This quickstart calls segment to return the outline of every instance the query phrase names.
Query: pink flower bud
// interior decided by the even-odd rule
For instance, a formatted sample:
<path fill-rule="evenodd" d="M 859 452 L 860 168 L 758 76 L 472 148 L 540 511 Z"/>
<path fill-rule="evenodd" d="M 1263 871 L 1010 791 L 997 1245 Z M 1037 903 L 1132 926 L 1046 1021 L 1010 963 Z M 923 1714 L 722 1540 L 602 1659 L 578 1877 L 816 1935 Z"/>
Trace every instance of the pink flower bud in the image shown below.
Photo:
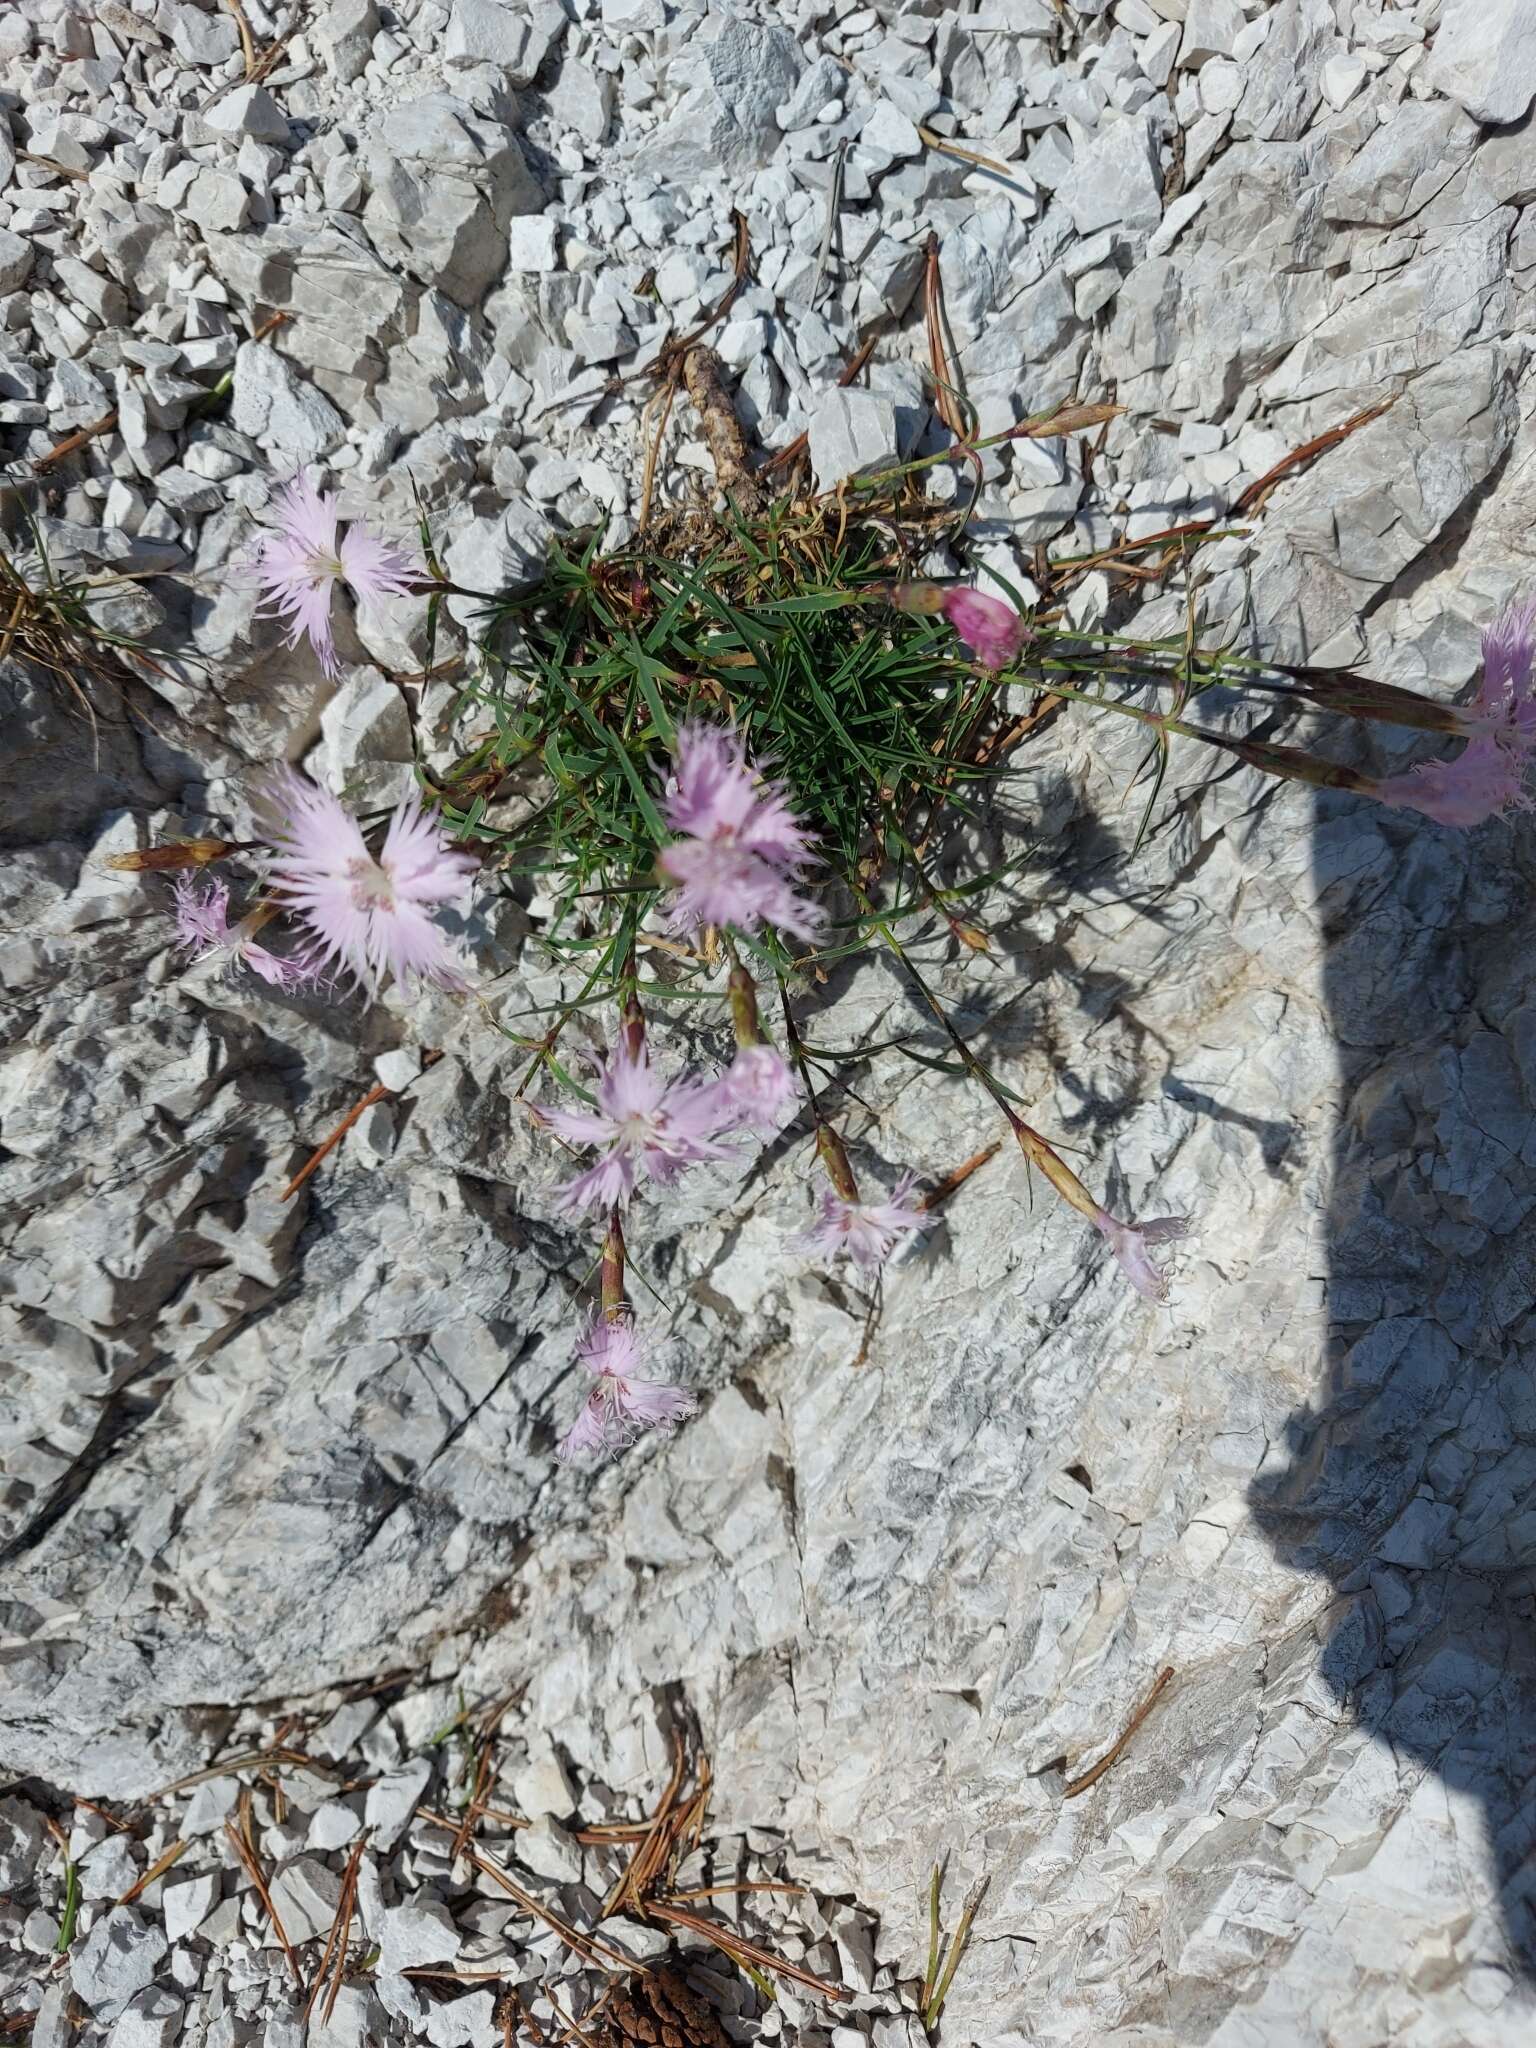
<path fill-rule="evenodd" d="M 1005 667 L 1017 660 L 1028 634 L 1025 622 L 1013 608 L 1001 600 L 965 587 L 956 587 L 945 592 L 941 608 L 959 636 L 972 651 L 983 666 L 993 670 Z"/>

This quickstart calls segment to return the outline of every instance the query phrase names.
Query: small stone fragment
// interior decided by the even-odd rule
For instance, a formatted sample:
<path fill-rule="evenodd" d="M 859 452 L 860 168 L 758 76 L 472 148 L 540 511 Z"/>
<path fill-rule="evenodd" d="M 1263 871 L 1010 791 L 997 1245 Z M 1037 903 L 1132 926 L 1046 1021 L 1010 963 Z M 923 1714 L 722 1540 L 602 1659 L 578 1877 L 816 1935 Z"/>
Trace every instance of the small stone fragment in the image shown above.
<path fill-rule="evenodd" d="M 812 467 L 822 489 L 833 488 L 837 483 L 894 464 L 899 458 L 899 441 L 895 403 L 883 394 L 851 388 L 829 390 L 818 400 L 809 420 L 809 450 Z"/>
<path fill-rule="evenodd" d="M 101 2022 L 115 2021 L 133 1999 L 153 1981 L 158 1964 L 167 1951 L 167 1939 L 161 1927 L 147 1925 L 132 1907 L 116 1907 L 94 1926 L 87 1937 L 70 1951 L 70 1980 L 77 1995 Z"/>
<path fill-rule="evenodd" d="M 169 2048 L 180 2033 L 184 2009 L 182 2001 L 166 1988 L 152 1985 L 135 1996 L 113 2026 L 110 2048 Z"/>
<path fill-rule="evenodd" d="M 330 1931 L 340 1897 L 341 1878 L 313 1857 L 301 1856 L 281 1867 L 270 1883 L 271 1896 L 290 1944 L 297 1944 Z M 269 1942 L 276 1943 L 276 1933 L 269 1931 Z"/>
<path fill-rule="evenodd" d="M 224 95 L 204 115 L 205 122 L 219 133 L 239 137 L 249 137 L 259 142 L 286 144 L 290 139 L 290 124 L 271 95 L 262 85 L 246 84 Z"/>
<path fill-rule="evenodd" d="M 162 1897 L 162 1910 L 167 1937 L 174 1943 L 183 1941 L 198 1928 L 211 1912 L 218 1901 L 220 1884 L 218 1874 L 211 1872 L 188 1881 L 167 1886 Z"/>
<path fill-rule="evenodd" d="M 430 1899 L 418 1899 L 387 1910 L 377 1931 L 382 1970 L 398 1973 L 410 1968 L 452 1963 L 460 1953 L 461 1939 L 450 1914 L 440 1902 Z"/>
<path fill-rule="evenodd" d="M 332 404 L 268 343 L 251 341 L 242 344 L 236 356 L 230 418 L 234 427 L 264 447 L 278 477 L 289 477 L 333 447 L 345 436 L 345 423 Z"/>
<path fill-rule="evenodd" d="M 365 1825 L 371 1830 L 373 1846 L 381 1852 L 389 1852 L 404 1831 L 433 1773 L 430 1759 L 418 1756 L 396 1773 L 377 1780 L 367 1791 L 364 1816 Z M 456 574 L 451 557 L 448 564 L 451 573 Z"/>
<path fill-rule="evenodd" d="M 557 270 L 560 264 L 558 225 L 552 216 L 545 214 L 518 216 L 510 223 L 509 258 L 511 270 L 518 274 L 546 274 Z"/>

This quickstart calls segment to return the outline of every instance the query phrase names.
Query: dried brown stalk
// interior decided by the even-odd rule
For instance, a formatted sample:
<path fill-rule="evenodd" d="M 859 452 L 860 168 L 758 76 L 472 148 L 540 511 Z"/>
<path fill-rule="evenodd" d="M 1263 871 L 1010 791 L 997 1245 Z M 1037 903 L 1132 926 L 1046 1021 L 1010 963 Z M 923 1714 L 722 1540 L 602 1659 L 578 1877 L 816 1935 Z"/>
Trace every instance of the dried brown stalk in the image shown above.
<path fill-rule="evenodd" d="M 392 1094 L 392 1090 L 382 1084 L 376 1084 L 347 1114 L 313 1153 L 284 1189 L 281 1199 L 286 1202 L 309 1180 L 327 1156 L 368 1109 Z"/>
<path fill-rule="evenodd" d="M 677 383 L 670 379 L 647 403 L 644 417 L 648 417 L 653 406 L 659 406 L 660 416 L 654 435 L 648 440 L 643 474 L 638 524 L 642 531 L 649 525 L 656 471 L 667 426 L 676 397 Z"/>
<path fill-rule="evenodd" d="M 1165 1667 L 1158 1675 L 1151 1688 L 1105 1756 L 1087 1772 L 1067 1782 L 1063 1790 L 1063 1798 L 1073 1798 L 1088 1790 L 1104 1776 L 1121 1757 L 1174 1675 L 1173 1667 Z"/>
<path fill-rule="evenodd" d="M 97 437 L 112 430 L 118 422 L 118 410 L 113 408 L 99 418 L 70 434 L 33 462 L 34 472 L 40 474 L 79 450 Z"/>
<path fill-rule="evenodd" d="M 18 159 L 32 163 L 55 175 L 77 182 L 89 182 L 90 172 L 63 163 L 53 158 L 30 151 L 18 149 L 15 154 Z"/>
<path fill-rule="evenodd" d="M 1239 517 L 1260 508 L 1272 490 L 1281 482 L 1383 415 L 1397 403 L 1400 393 L 1357 413 L 1337 427 L 1329 429 L 1295 449 L 1246 487 L 1232 508 L 1232 517 Z"/>
<path fill-rule="evenodd" d="M 246 80 L 251 81 L 256 73 L 258 61 L 250 25 L 240 0 L 227 0 L 228 7 L 235 19 L 241 42 Z"/>

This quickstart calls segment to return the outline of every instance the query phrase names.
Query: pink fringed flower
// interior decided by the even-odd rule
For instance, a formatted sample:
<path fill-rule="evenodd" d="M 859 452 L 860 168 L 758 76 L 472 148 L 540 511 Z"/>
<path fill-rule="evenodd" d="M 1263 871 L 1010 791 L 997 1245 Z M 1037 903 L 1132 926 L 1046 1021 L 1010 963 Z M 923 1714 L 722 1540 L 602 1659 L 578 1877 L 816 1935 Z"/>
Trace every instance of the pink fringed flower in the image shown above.
<path fill-rule="evenodd" d="M 444 832 L 423 811 L 414 791 L 395 811 L 377 858 L 369 853 L 357 821 L 334 796 L 288 769 L 275 779 L 268 801 L 272 817 L 267 888 L 310 927 L 322 958 L 334 962 L 374 993 L 387 976 L 460 990 L 465 983 L 453 965 L 447 941 L 431 916 L 438 906 L 460 895 L 478 865 L 472 857 L 453 851 Z"/>
<path fill-rule="evenodd" d="M 866 1270 L 881 1267 L 903 1240 L 930 1227 L 934 1219 L 922 1207 L 908 1203 L 917 1178 L 909 1172 L 900 1177 L 887 1202 L 870 1203 L 847 1200 L 830 1187 L 822 1189 L 816 1223 L 790 1240 L 789 1249 L 809 1257 L 833 1257 L 845 1253 Z"/>
<path fill-rule="evenodd" d="M 647 1428 L 670 1434 L 697 1406 L 696 1398 L 689 1390 L 650 1379 L 640 1371 L 646 1354 L 627 1316 L 620 1319 L 597 1318 L 583 1331 L 575 1355 L 596 1380 L 575 1422 L 558 1443 L 556 1455 L 568 1462 L 582 1454 L 612 1455 L 632 1443 Z"/>
<path fill-rule="evenodd" d="M 810 943 L 824 931 L 826 919 L 820 908 L 801 896 L 793 884 L 757 855 L 723 842 L 681 839 L 663 850 L 658 861 L 663 872 L 677 885 L 671 896 L 669 926 L 675 932 L 687 932 L 703 926 L 733 926 L 747 933 L 767 923 Z"/>
<path fill-rule="evenodd" d="M 199 958 L 218 952 L 227 953 L 229 966 L 241 961 L 268 984 L 286 992 L 313 985 L 320 979 L 320 964 L 310 956 L 282 957 L 257 944 L 245 929 L 246 920 L 232 926 L 228 919 L 229 889 L 224 883 L 212 880 L 200 882 L 183 873 L 174 880 L 177 944 Z"/>
<path fill-rule="evenodd" d="M 1536 740 L 1536 703 L 1532 696 L 1533 667 L 1536 663 L 1536 602 L 1511 603 L 1482 635 L 1483 671 L 1475 699 L 1462 714 L 1471 737 L 1459 756 L 1422 762 L 1399 775 L 1378 779 L 1368 787 L 1374 799 L 1394 807 L 1411 809 L 1445 826 L 1467 829 L 1513 811 L 1533 807 L 1525 779 Z"/>
<path fill-rule="evenodd" d="M 1470 740 L 1456 759 L 1423 761 L 1400 775 L 1377 779 L 1369 788 L 1376 801 L 1395 807 L 1411 809 L 1447 827 L 1470 828 L 1513 810 L 1531 809 L 1531 799 L 1525 787 L 1526 756 L 1524 750 L 1502 735 L 1488 734 Z"/>
<path fill-rule="evenodd" d="M 1001 600 L 965 587 L 955 587 L 945 591 L 940 610 L 984 667 L 995 670 L 1005 667 L 1017 660 L 1027 636 L 1026 623 L 1013 608 Z"/>
<path fill-rule="evenodd" d="M 775 1136 L 779 1130 L 787 1109 L 799 1100 L 799 1087 L 789 1066 L 773 1048 L 765 1044 L 740 1047 L 728 1071 L 714 1085 L 721 1130 L 744 1129 L 761 1136 Z"/>
<path fill-rule="evenodd" d="M 1469 709 L 1470 720 L 1482 725 L 1490 723 L 1503 728 L 1508 736 L 1528 747 L 1536 737 L 1536 704 L 1532 700 L 1533 667 L 1536 663 L 1536 601 L 1511 602 L 1482 635 L 1483 671 L 1476 699 Z"/>
<path fill-rule="evenodd" d="M 1188 1219 L 1176 1216 L 1154 1219 L 1140 1225 L 1122 1223 L 1101 1208 L 1090 1218 L 1108 1243 L 1117 1261 L 1136 1292 L 1148 1301 L 1163 1304 L 1169 1299 L 1170 1280 L 1151 1257 L 1151 1249 L 1183 1238 L 1188 1233 Z"/>
<path fill-rule="evenodd" d="M 662 807 L 668 824 L 680 837 L 661 851 L 657 865 L 677 885 L 670 899 L 670 928 L 681 933 L 704 926 L 733 926 L 747 932 L 767 923 L 804 940 L 813 941 L 825 927 L 824 913 L 800 894 L 802 871 L 812 857 L 808 835 L 795 816 L 783 785 L 763 780 L 747 760 L 744 746 L 737 734 L 693 722 L 678 729 L 672 779 Z"/>
<path fill-rule="evenodd" d="M 407 592 L 419 578 L 405 553 L 372 533 L 359 522 L 352 522 L 338 539 L 337 495 L 319 492 L 302 476 L 290 482 L 278 496 L 275 525 L 260 536 L 254 577 L 269 600 L 264 613 L 290 622 L 289 646 L 307 636 L 328 676 L 339 673 L 331 621 L 331 607 L 337 585 L 346 584 L 360 600 Z"/>
<path fill-rule="evenodd" d="M 693 1080 L 665 1081 L 643 1051 L 634 1056 L 621 1046 L 610 1057 L 596 1088 L 596 1110 L 542 1109 L 541 1121 L 572 1144 L 602 1147 L 598 1160 L 561 1189 L 557 1199 L 566 1214 L 610 1207 L 629 1201 L 641 1176 L 663 1187 L 674 1181 L 688 1164 L 727 1157 L 714 1137 L 723 1127 L 721 1105 L 714 1087 Z"/>

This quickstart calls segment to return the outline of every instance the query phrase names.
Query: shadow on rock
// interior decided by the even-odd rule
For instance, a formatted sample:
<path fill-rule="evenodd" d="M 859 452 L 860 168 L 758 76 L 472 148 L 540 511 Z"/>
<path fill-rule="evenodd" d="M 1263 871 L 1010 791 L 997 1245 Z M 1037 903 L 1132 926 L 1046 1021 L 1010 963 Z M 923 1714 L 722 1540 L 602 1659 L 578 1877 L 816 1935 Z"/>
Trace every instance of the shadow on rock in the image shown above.
<path fill-rule="evenodd" d="M 1536 997 L 1530 994 L 1529 852 L 1498 825 L 1467 837 L 1413 833 L 1410 821 L 1324 805 L 1319 812 L 1314 869 L 1328 932 L 1324 990 L 1338 1039 L 1343 1095 L 1327 1215 L 1328 1360 L 1321 1390 L 1289 1418 L 1249 1496 L 1257 1522 L 1287 1565 L 1328 1578 L 1340 1595 L 1320 1672 L 1359 1725 L 1390 1750 L 1405 1790 L 1425 1768 L 1480 1805 L 1513 1965 L 1536 1979 L 1536 1385 L 1531 1372 L 1536 1253 L 1527 1233 L 1536 1145 Z"/>

